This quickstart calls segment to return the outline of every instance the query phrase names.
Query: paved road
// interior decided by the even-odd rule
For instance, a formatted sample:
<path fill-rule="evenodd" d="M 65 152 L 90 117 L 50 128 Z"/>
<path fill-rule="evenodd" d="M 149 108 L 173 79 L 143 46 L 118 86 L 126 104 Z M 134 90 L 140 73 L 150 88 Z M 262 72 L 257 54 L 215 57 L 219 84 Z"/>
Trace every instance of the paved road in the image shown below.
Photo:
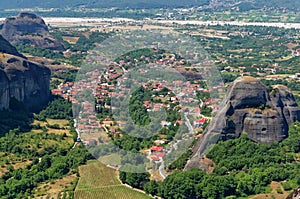
<path fill-rule="evenodd" d="M 193 128 L 188 118 L 187 117 L 187 112 L 186 114 L 185 112 L 184 117 L 186 121 L 185 124 L 186 124 L 189 130 L 189 134 L 188 132 L 189 135 L 193 135 Z M 162 159 L 161 165 L 159 167 L 159 172 L 163 179 L 165 179 L 167 175 L 166 174 L 164 170 L 165 164 L 164 166 L 164 162 Z M 178 149 L 178 145 L 180 141 L 178 139 L 173 145 L 169 151 L 167 151 L 167 153 L 171 153 L 174 147 L 174 150 L 177 150 Z"/>
<path fill-rule="evenodd" d="M 185 123 L 187 126 L 189 130 L 189 134 L 193 134 L 193 129 L 191 124 L 188 118 L 187 117 L 187 113 L 184 113 L 184 117 L 186 121 Z"/>
<path fill-rule="evenodd" d="M 79 142 L 75 142 L 72 148 L 73 150 Z"/>
<path fill-rule="evenodd" d="M 166 177 L 166 174 L 164 170 L 164 162 L 162 161 L 161 165 L 159 167 L 159 172 L 163 179 L 167 178 Z"/>
<path fill-rule="evenodd" d="M 76 131 L 77 135 L 77 140 L 74 144 L 72 148 L 73 150 L 79 142 L 77 141 L 81 139 L 80 136 L 80 134 L 77 128 L 77 121 L 78 120 L 74 119 L 74 127 Z"/>

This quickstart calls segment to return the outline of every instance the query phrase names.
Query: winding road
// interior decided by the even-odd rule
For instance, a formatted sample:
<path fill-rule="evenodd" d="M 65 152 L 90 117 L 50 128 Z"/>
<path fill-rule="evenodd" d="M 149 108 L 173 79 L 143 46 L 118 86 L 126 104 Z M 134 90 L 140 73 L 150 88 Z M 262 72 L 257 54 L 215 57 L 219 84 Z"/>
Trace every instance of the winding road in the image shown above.
<path fill-rule="evenodd" d="M 80 138 L 80 134 L 77 128 L 77 121 L 78 120 L 74 119 L 74 127 L 76 131 L 77 135 L 77 140 L 74 144 L 72 148 L 73 150 L 79 142 L 78 140 L 82 139 Z"/>
<path fill-rule="evenodd" d="M 164 162 L 165 161 L 162 161 L 160 166 L 159 167 L 159 172 L 163 179 L 167 178 L 166 177 L 166 174 L 164 170 L 164 165 L 165 167 Z"/>

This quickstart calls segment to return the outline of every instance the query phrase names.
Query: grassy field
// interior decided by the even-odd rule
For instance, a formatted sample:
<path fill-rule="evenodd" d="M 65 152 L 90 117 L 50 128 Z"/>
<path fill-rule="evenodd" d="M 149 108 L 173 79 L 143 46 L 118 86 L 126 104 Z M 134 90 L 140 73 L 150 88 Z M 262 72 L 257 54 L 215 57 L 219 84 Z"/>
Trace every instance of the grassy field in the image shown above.
<path fill-rule="evenodd" d="M 118 179 L 118 175 L 117 171 L 106 166 L 102 164 L 98 160 L 88 161 L 87 165 L 81 166 L 79 168 L 80 178 L 77 186 L 75 192 L 74 198 L 77 199 L 119 199 L 148 199 L 152 197 L 150 197 L 140 192 L 121 184 L 121 183 Z"/>
<path fill-rule="evenodd" d="M 103 163 L 103 164 L 110 165 L 108 164 L 112 165 L 115 164 L 120 165 L 121 163 L 121 158 L 119 154 L 113 154 L 105 156 L 99 158 L 99 161 Z"/>
<path fill-rule="evenodd" d="M 72 185 L 76 179 L 76 176 L 77 175 L 73 174 L 57 180 L 52 183 L 44 183 L 42 184 L 36 189 L 35 194 L 35 198 L 40 199 L 54 198 L 58 198 L 60 196 L 58 195 L 63 195 L 62 191 L 67 187 L 73 186 Z"/>
<path fill-rule="evenodd" d="M 248 198 L 251 199 L 270 199 L 268 198 L 281 199 L 286 198 L 289 194 L 289 192 L 284 191 L 283 187 L 282 186 L 279 182 L 274 182 L 274 181 L 270 184 L 270 188 L 271 192 L 267 194 L 259 194 L 255 196 L 251 197 Z M 278 191 L 279 190 L 281 191 Z"/>
<path fill-rule="evenodd" d="M 80 179 L 79 181 L 76 189 L 83 189 L 94 188 L 110 186 L 119 185 L 121 184 L 117 177 L 117 171 L 106 166 L 102 164 L 98 161 L 94 160 L 95 161 L 89 161 L 87 165 L 81 166 L 79 167 Z"/>
<path fill-rule="evenodd" d="M 51 125 L 55 125 L 55 124 L 59 125 L 60 129 L 56 129 L 47 127 L 48 131 L 48 133 L 59 135 L 66 133 L 67 136 L 72 136 L 69 130 L 71 128 L 67 125 L 69 125 L 69 121 L 68 120 L 56 119 L 49 119 L 48 117 L 46 122 L 44 122 L 35 120 L 33 121 L 33 125 L 37 125 L 38 124 L 42 127 L 46 127 L 47 124 Z M 40 133 L 43 131 L 40 129 L 36 130 L 32 130 L 32 132 Z M 71 140 L 72 142 L 72 139 Z"/>

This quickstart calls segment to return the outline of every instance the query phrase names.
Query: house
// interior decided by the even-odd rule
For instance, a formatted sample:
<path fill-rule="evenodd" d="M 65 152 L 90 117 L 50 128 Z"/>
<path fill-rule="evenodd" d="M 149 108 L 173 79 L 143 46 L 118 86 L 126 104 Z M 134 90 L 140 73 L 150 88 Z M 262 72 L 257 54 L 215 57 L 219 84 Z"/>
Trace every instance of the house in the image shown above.
<path fill-rule="evenodd" d="M 162 152 L 163 151 L 163 147 L 161 146 L 152 146 L 150 149 L 151 153 L 156 152 Z"/>
<path fill-rule="evenodd" d="M 171 97 L 170 100 L 172 102 L 177 102 L 178 101 L 177 97 Z"/>
<path fill-rule="evenodd" d="M 204 118 L 202 118 L 197 120 L 196 120 L 193 122 L 194 128 L 198 128 L 202 126 L 206 121 L 208 119 Z"/>
<path fill-rule="evenodd" d="M 199 134 L 195 136 L 195 139 L 199 139 L 203 137 L 203 134 Z"/>
<path fill-rule="evenodd" d="M 163 127 L 166 126 L 168 127 L 171 126 L 171 122 L 163 121 L 161 121 L 161 124 Z"/>
<path fill-rule="evenodd" d="M 196 114 L 200 114 L 201 110 L 201 108 L 197 107 L 198 108 L 194 108 L 192 112 Z"/>
<path fill-rule="evenodd" d="M 209 105 L 212 104 L 213 100 L 211 99 L 206 100 L 203 104 L 205 105 Z"/>
<path fill-rule="evenodd" d="M 143 104 L 147 109 L 151 108 L 151 102 L 149 101 L 144 101 Z"/>
<path fill-rule="evenodd" d="M 159 144 L 163 144 L 167 141 L 164 139 L 162 140 L 155 140 L 154 143 L 158 145 Z"/>
<path fill-rule="evenodd" d="M 167 154 L 164 152 L 159 152 L 155 154 L 157 155 L 156 156 L 160 158 L 162 158 Z"/>
<path fill-rule="evenodd" d="M 115 133 L 116 133 L 116 128 L 112 128 L 114 127 L 110 128 L 110 132 Z"/>
<path fill-rule="evenodd" d="M 183 125 L 183 121 L 181 120 L 177 120 L 174 125 L 174 126 L 181 125 L 179 126 Z"/>
<path fill-rule="evenodd" d="M 161 109 L 162 105 L 163 104 L 157 103 L 159 104 L 155 104 L 154 107 L 154 111 L 159 111 Z"/>
<path fill-rule="evenodd" d="M 295 50 L 292 50 L 292 55 L 298 57 L 296 56 L 300 56 L 300 48 L 299 48 Z"/>
<path fill-rule="evenodd" d="M 63 90 L 61 89 L 53 89 L 52 91 L 52 95 L 59 95 L 59 96 L 63 95 Z"/>
<path fill-rule="evenodd" d="M 127 121 L 117 121 L 118 125 L 121 127 L 125 127 L 127 123 L 125 122 Z"/>
<path fill-rule="evenodd" d="M 154 161 L 160 161 L 160 158 L 156 156 L 152 156 L 151 159 Z"/>

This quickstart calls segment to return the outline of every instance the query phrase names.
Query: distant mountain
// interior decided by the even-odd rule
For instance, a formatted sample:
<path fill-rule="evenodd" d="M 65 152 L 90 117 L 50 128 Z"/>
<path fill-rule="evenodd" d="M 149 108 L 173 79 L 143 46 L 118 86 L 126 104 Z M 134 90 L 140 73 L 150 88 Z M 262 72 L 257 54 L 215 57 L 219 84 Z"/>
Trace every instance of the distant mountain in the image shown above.
<path fill-rule="evenodd" d="M 63 0 L 65 1 L 57 0 L 46 0 L 42 1 L 38 0 L 0 0 L 0 9 L 23 8 L 28 8 L 37 7 L 50 8 L 54 7 L 55 8 L 80 7 L 79 6 L 91 7 L 106 8 L 114 7 L 125 8 L 127 7 L 132 8 L 157 8 L 164 7 L 166 8 L 183 7 L 200 6 L 209 4 L 210 0 L 184 0 L 186 1 L 178 0 L 171 0 L 173 1 L 167 0 L 108 0 L 110 1 L 104 0 Z"/>
<path fill-rule="evenodd" d="M 211 3 L 212 1 L 214 5 L 221 6 L 221 7 L 234 6 L 239 7 L 240 11 L 244 11 L 253 10 L 264 8 L 284 8 L 290 10 L 299 10 L 300 8 L 300 0 L 284 0 L 286 1 L 280 0 L 216 0 L 214 1 L 210 0 Z"/>
<path fill-rule="evenodd" d="M 109 8 L 113 7 L 124 8 L 168 8 L 185 7 L 200 6 L 207 5 L 211 3 L 218 6 L 225 7 L 233 5 L 237 5 L 241 11 L 249 10 L 258 9 L 265 7 L 270 8 L 286 8 L 290 10 L 300 10 L 300 0 L 240 0 L 175 0 L 108 0 L 110 1 L 102 0 L 66 0 L 62 1 L 58 0 L 46 0 L 42 1 L 38 0 L 0 0 L 0 9 L 25 8 L 41 7 L 44 8 L 71 8 L 83 6 L 83 7 L 96 8 Z"/>

